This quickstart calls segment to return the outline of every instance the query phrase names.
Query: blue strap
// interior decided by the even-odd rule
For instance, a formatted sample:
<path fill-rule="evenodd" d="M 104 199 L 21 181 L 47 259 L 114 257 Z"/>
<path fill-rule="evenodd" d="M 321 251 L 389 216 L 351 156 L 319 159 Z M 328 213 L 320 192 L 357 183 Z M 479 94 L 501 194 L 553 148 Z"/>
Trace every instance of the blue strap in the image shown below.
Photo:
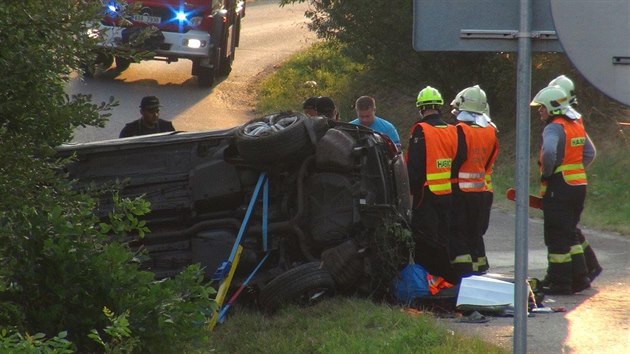
<path fill-rule="evenodd" d="M 268 251 L 267 233 L 268 231 L 268 210 L 269 188 L 269 182 L 266 178 L 263 190 L 263 204 L 262 227 L 263 247 L 263 251 L 266 252 Z"/>
<path fill-rule="evenodd" d="M 239 231 L 228 260 L 231 264 L 235 256 L 242 237 L 245 231 L 254 206 L 261 187 L 263 183 L 266 179 L 266 172 L 261 172 L 259 178 L 252 196 L 245 216 L 241 224 Z"/>

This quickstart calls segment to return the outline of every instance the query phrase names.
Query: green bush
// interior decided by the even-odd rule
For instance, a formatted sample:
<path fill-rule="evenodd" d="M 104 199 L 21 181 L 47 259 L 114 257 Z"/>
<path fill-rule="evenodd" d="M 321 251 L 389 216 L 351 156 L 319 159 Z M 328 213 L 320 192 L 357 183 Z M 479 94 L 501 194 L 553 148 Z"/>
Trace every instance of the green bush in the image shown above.
<path fill-rule="evenodd" d="M 63 90 L 74 70 L 84 65 L 95 49 L 93 40 L 87 36 L 88 23 L 100 17 L 100 2 L 23 0 L 3 2 L 0 7 L 0 72 L 4 80 L 0 88 L 0 224 L 0 342 L 10 348 L 2 352 L 68 352 L 68 348 L 82 352 L 87 352 L 117 348 L 125 350 L 124 343 L 144 352 L 179 352 L 192 342 L 202 342 L 208 332 L 204 326 L 208 313 L 217 306 L 210 297 L 215 291 L 203 282 L 203 274 L 198 266 L 191 267 L 172 280 L 156 281 L 153 274 L 139 269 L 139 260 L 145 255 L 133 252 L 121 241 L 126 234 L 143 235 L 148 230 L 141 219 L 149 210 L 149 204 L 141 199 L 123 201 L 114 194 L 115 209 L 109 216 L 109 220 L 99 220 L 94 213 L 97 198 L 76 190 L 72 182 L 63 177 L 63 167 L 70 161 L 56 158 L 54 147 L 70 140 L 76 127 L 86 125 L 103 125 L 115 100 L 94 104 L 89 95 L 67 96 Z M 129 337 L 121 341 L 111 329 L 124 326 L 123 319 L 128 322 Z M 103 333 L 100 342 L 88 337 L 92 330 Z M 122 317 L 108 317 L 102 308 L 107 308 Z M 61 333 L 56 337 L 44 339 L 55 333 Z"/>
<path fill-rule="evenodd" d="M 38 333 L 34 335 L 23 335 L 14 330 L 2 329 L 0 332 L 0 351 L 4 353 L 21 354 L 60 354 L 73 353 L 72 343 L 65 338 L 68 333 L 62 332 L 56 336 L 47 339 L 43 333 Z"/>

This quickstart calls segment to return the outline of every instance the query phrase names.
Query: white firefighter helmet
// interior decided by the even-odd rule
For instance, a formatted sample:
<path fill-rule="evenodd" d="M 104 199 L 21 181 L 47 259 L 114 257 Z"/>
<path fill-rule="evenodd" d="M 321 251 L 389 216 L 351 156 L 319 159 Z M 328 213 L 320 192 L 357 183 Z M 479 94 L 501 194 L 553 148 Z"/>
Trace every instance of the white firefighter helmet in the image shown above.
<path fill-rule="evenodd" d="M 530 106 L 545 106 L 547 110 L 550 115 L 557 115 L 566 113 L 567 109 L 570 107 L 569 103 L 569 99 L 566 93 L 563 89 L 558 86 L 548 86 L 539 91 L 534 98 L 530 104 Z"/>
<path fill-rule="evenodd" d="M 480 114 L 484 113 L 487 107 L 487 98 L 485 93 L 478 85 L 474 85 L 476 86 L 469 87 L 463 90 L 458 96 L 459 98 L 456 97 L 459 103 L 456 105 L 460 111 L 466 111 Z"/>
<path fill-rule="evenodd" d="M 566 94 L 569 99 L 569 105 L 576 105 L 578 102 L 575 93 L 575 86 L 572 80 L 565 75 L 561 75 L 549 82 L 548 86 L 557 86 L 564 90 Z"/>

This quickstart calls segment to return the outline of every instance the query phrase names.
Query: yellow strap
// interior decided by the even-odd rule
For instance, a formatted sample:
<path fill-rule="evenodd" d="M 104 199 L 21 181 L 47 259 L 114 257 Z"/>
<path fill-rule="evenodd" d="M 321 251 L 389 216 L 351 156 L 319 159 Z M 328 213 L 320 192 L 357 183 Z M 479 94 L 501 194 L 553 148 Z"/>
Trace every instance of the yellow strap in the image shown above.
<path fill-rule="evenodd" d="M 215 299 L 217 306 L 213 311 L 209 320 L 208 325 L 209 330 L 212 331 L 216 325 L 219 316 L 219 312 L 224 302 L 233 277 L 241 255 L 243 248 L 241 245 L 239 245 L 236 252 L 231 266 L 227 276 L 221 283 Z"/>

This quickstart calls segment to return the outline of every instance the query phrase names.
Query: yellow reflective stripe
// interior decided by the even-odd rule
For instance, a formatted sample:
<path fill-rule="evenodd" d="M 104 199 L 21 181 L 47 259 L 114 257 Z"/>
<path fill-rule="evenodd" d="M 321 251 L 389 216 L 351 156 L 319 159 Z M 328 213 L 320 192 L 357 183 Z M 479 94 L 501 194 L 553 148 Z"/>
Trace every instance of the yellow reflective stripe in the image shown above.
<path fill-rule="evenodd" d="M 473 173 L 463 172 L 459 172 L 458 177 L 464 179 L 480 179 L 485 177 L 485 174 L 483 173 Z"/>
<path fill-rule="evenodd" d="M 487 265 L 487 261 L 486 257 L 479 257 L 476 262 L 473 262 L 473 271 L 478 271 L 481 266 L 483 266 Z"/>
<path fill-rule="evenodd" d="M 584 250 L 590 246 L 589 242 L 585 240 L 581 245 L 583 250 Z"/>
<path fill-rule="evenodd" d="M 431 173 L 427 174 L 427 180 L 433 180 L 446 179 L 450 179 L 451 173 L 452 172 L 449 171 L 445 172 Z"/>
<path fill-rule="evenodd" d="M 571 255 L 570 253 L 562 254 L 550 254 L 552 253 L 548 254 L 548 262 L 551 263 L 570 263 L 571 261 Z"/>
<path fill-rule="evenodd" d="M 582 179 L 586 179 L 586 174 L 584 173 L 569 174 L 567 173 L 564 177 L 565 181 L 572 181 Z"/>
<path fill-rule="evenodd" d="M 472 257 L 470 254 L 466 254 L 464 255 L 457 256 L 452 260 L 450 262 L 451 264 L 464 263 L 472 263 Z"/>
<path fill-rule="evenodd" d="M 451 190 L 451 183 L 449 182 L 445 183 L 435 184 L 429 184 L 429 189 L 432 191 L 440 191 Z"/>
<path fill-rule="evenodd" d="M 584 168 L 583 164 L 581 163 L 577 164 L 567 164 L 558 166 L 555 170 L 555 172 L 559 172 L 569 170 L 583 170 Z"/>
<path fill-rule="evenodd" d="M 581 245 L 573 245 L 572 247 L 571 245 L 570 254 L 572 255 L 583 254 L 583 249 Z"/>

